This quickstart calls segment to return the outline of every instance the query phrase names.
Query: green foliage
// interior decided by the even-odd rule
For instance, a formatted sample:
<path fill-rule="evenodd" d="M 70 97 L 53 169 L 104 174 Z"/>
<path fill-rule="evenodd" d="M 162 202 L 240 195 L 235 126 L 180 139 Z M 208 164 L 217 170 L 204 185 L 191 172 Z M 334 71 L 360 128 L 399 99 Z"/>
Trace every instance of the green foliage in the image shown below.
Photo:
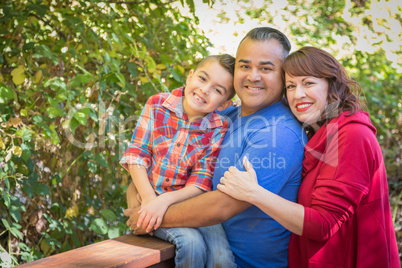
<path fill-rule="evenodd" d="M 118 162 L 130 138 L 141 108 L 150 95 L 183 85 L 185 75 L 198 59 L 207 54 L 206 48 L 211 44 L 197 28 L 198 18 L 194 16 L 197 1 L 191 0 L 170 1 L 166 0 L 135 1 L 93 0 L 2 0 L 0 4 L 0 255 L 0 266 L 6 267 L 34 260 L 102 240 L 119 236 L 127 232 L 123 213 L 128 173 L 121 168 Z M 388 21 L 374 16 L 372 1 L 303 1 L 299 0 L 279 1 L 264 1 L 256 8 L 250 7 L 252 1 L 238 0 L 231 4 L 247 15 L 237 14 L 237 23 L 253 20 L 279 28 L 290 36 L 294 49 L 306 45 L 313 45 L 326 49 L 340 60 L 354 79 L 361 83 L 364 89 L 363 95 L 373 123 L 377 128 L 389 178 L 394 220 L 397 228 L 402 226 L 402 219 L 397 219 L 402 187 L 400 170 L 402 125 L 400 114 L 402 103 L 401 74 L 393 66 L 381 46 L 389 40 L 402 37 L 389 34 Z M 358 39 L 358 29 L 368 28 L 369 36 L 375 36 L 378 43 L 370 43 L 371 51 L 364 50 Z M 392 13 L 389 18 L 401 24 L 400 6 L 385 10 Z M 192 12 L 191 17 L 183 16 L 173 4 L 187 5 Z M 218 17 L 221 23 L 229 23 L 228 13 L 222 12 Z M 400 59 L 402 51 L 399 46 L 394 52 Z M 209 6 L 215 1 L 203 0 Z M 350 14 L 349 20 L 343 14 Z M 286 26 L 280 27 L 282 21 Z"/>
<path fill-rule="evenodd" d="M 195 27 L 198 18 L 183 16 L 173 5 L 172 1 L 159 0 L 118 3 L 114 1 L 96 1 L 7 0 L 0 3 L 0 216 L 0 252 L 2 256 L 1 266 L 8 266 L 30 261 L 98 241 L 119 236 L 127 232 L 123 210 L 126 206 L 124 196 L 129 174 L 121 168 L 118 162 L 131 137 L 133 129 L 142 106 L 150 95 L 183 85 L 186 73 L 200 57 L 207 54 L 208 41 Z M 186 5 L 194 6 L 193 0 L 185 0 Z"/>

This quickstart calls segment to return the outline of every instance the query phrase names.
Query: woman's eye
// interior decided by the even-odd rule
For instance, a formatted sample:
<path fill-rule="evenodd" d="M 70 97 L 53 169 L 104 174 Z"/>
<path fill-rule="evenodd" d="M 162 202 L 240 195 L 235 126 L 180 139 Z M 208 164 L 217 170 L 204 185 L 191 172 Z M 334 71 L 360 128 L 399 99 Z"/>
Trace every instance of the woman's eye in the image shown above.
<path fill-rule="evenodd" d="M 294 88 L 294 85 L 289 85 L 285 88 L 289 90 Z"/>

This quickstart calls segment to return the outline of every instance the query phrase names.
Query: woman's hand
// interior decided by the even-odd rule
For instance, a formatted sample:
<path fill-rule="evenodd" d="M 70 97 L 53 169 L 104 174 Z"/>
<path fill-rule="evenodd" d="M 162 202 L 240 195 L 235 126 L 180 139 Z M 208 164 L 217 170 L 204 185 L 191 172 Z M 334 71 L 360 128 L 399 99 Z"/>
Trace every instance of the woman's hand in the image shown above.
<path fill-rule="evenodd" d="M 251 163 L 244 156 L 243 161 L 246 171 L 240 171 L 234 166 L 230 167 L 229 170 L 224 173 L 224 177 L 221 178 L 220 182 L 217 186 L 218 190 L 219 190 L 229 195 L 234 198 L 251 203 L 256 191 L 259 187 L 257 177 Z"/>

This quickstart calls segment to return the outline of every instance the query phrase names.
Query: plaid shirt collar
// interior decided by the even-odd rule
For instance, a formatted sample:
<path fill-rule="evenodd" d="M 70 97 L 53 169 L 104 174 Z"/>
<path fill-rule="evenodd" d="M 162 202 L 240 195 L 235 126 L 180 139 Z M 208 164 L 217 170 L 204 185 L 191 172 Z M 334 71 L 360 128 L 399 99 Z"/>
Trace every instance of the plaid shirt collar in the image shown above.
<path fill-rule="evenodd" d="M 183 95 L 185 87 L 183 87 L 173 90 L 166 100 L 163 102 L 162 106 L 171 111 L 175 113 L 177 117 L 185 120 L 189 120 L 184 110 L 182 102 Z M 192 123 L 195 126 L 201 130 L 212 129 L 219 127 L 223 125 L 223 121 L 222 117 L 217 114 L 215 110 L 204 117 Z"/>

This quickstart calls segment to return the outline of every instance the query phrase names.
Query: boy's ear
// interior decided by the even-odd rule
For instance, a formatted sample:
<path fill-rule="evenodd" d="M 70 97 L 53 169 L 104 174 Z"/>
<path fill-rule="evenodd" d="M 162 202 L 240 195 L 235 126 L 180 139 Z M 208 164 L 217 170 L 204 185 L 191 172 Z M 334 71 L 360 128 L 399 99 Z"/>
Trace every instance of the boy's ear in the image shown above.
<path fill-rule="evenodd" d="M 232 105 L 233 103 L 233 101 L 232 100 L 228 100 L 226 101 L 219 106 L 218 106 L 217 110 L 220 111 L 222 111 L 226 109 Z"/>
<path fill-rule="evenodd" d="M 189 74 L 188 75 L 186 80 L 186 84 L 190 83 L 189 82 L 189 81 L 194 73 L 194 70 L 190 70 Z"/>

